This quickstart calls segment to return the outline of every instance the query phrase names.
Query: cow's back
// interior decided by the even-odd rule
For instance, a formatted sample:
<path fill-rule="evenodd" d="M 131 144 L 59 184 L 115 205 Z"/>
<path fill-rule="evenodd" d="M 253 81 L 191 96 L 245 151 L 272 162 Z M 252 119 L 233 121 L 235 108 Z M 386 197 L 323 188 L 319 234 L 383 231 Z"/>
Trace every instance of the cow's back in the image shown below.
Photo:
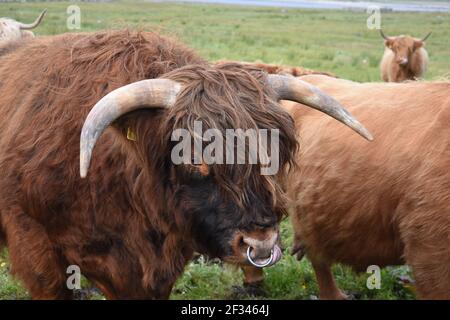
<path fill-rule="evenodd" d="M 403 249 L 401 227 L 409 221 L 420 223 L 422 217 L 412 217 L 418 207 L 436 208 L 446 203 L 440 216 L 433 219 L 450 219 L 449 205 L 450 165 L 450 83 L 433 83 L 415 82 L 400 84 L 359 84 L 348 81 L 319 76 L 307 76 L 302 78 L 334 97 L 352 112 L 371 132 L 375 139 L 372 143 L 365 141 L 335 121 L 303 107 L 293 113 L 300 132 L 301 150 L 299 160 L 299 173 L 291 176 L 290 187 L 290 196 L 296 200 L 294 218 L 302 237 L 312 251 L 320 252 L 325 258 L 350 264 L 357 268 L 364 268 L 371 263 L 392 264 L 401 262 L 399 258 Z M 431 211 L 430 216 L 438 214 Z"/>

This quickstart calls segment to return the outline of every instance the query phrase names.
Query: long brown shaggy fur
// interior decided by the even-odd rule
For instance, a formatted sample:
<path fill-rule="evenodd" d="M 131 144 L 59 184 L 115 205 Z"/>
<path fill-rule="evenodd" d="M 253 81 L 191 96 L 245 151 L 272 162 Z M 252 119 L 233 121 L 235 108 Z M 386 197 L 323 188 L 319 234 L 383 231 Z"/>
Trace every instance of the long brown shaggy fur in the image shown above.
<path fill-rule="evenodd" d="M 302 78 L 334 97 L 344 105 L 367 126 L 376 139 L 370 144 L 360 139 L 349 130 L 342 130 L 341 125 L 303 107 L 292 109 L 302 144 L 298 172 L 289 176 L 289 195 L 293 198 L 292 219 L 294 225 L 297 247 L 305 247 L 318 279 L 321 297 L 335 299 L 344 297 L 335 284 L 330 269 L 332 263 L 339 262 L 364 272 L 369 265 L 381 266 L 406 263 L 411 266 L 417 285 L 417 291 L 420 298 L 450 299 L 450 125 L 450 82 L 413 82 L 401 84 L 357 83 L 320 76 L 307 76 Z M 292 108 L 292 103 L 287 103 L 287 108 Z"/>
<path fill-rule="evenodd" d="M 292 150 L 297 149 L 293 123 L 288 113 L 284 112 L 266 93 L 266 74 L 262 72 L 260 68 L 230 62 L 218 64 L 213 67 L 191 66 L 179 69 L 163 76 L 179 82 L 185 85 L 185 95 L 181 94 L 179 103 L 167 115 L 165 128 L 169 128 L 165 136 L 167 140 L 174 129 L 184 128 L 190 131 L 194 137 L 194 121 L 201 121 L 203 125 L 203 130 L 214 128 L 219 130 L 225 137 L 225 130 L 229 128 L 252 129 L 280 129 L 279 156 L 281 167 L 293 164 Z M 219 185 L 234 196 L 238 202 L 245 206 L 250 205 L 248 191 L 260 194 L 270 190 L 274 194 L 270 196 L 274 201 L 284 198 L 279 182 L 284 174 L 284 170 L 280 170 L 281 175 L 269 176 L 260 176 L 260 165 L 250 165 L 232 164 L 211 166 L 211 173 L 219 180 Z M 248 141 L 245 141 L 248 153 Z M 281 129 L 280 125 L 288 126 Z M 273 201 L 274 209 L 277 204 Z"/>
<path fill-rule="evenodd" d="M 375 139 L 371 144 L 362 140 L 349 130 L 342 130 L 341 125 L 315 111 L 290 102 L 284 104 L 294 118 L 302 147 L 299 154 L 298 169 L 287 178 L 287 194 L 293 200 L 290 211 L 295 233 L 294 248 L 300 255 L 306 253 L 313 265 L 322 299 L 346 299 L 346 295 L 336 286 L 331 270 L 332 263 L 342 263 L 364 273 L 369 265 L 387 266 L 406 263 L 411 266 L 417 285 L 418 297 L 424 299 L 450 299 L 450 96 L 450 82 L 413 82 L 398 84 L 367 83 L 363 84 L 321 76 L 306 76 L 301 79 L 316 86 L 342 103 L 353 114 L 361 120 L 374 135 Z M 246 268 L 244 283 L 260 283 L 263 275 L 261 270 Z"/>
<path fill-rule="evenodd" d="M 67 298 L 72 294 L 65 286 L 67 265 L 78 264 L 83 274 L 92 281 L 110 298 L 167 298 L 174 282 L 192 255 L 193 247 L 185 216 L 176 210 L 176 192 L 168 184 L 175 171 L 170 166 L 170 133 L 177 127 L 191 128 L 193 121 L 200 119 L 211 128 L 280 128 L 280 172 L 291 162 L 297 145 L 292 120 L 270 97 L 272 93 L 264 90 L 265 76 L 258 68 L 229 64 L 212 67 L 190 50 L 176 42 L 153 33 L 116 31 L 91 34 L 68 34 L 28 41 L 0 59 L 0 74 L 8 74 L 7 79 L 0 82 L 0 169 L 2 173 L 0 184 L 0 233 L 6 240 L 14 273 L 22 280 L 34 298 Z M 109 91 L 138 80 L 162 77 L 185 83 L 186 87 L 169 113 L 159 110 L 136 111 L 121 118 L 97 142 L 87 180 L 79 179 L 79 136 L 84 119 L 94 104 Z M 242 166 L 211 166 L 225 195 L 239 200 L 241 206 L 254 207 L 254 196 L 270 199 L 275 212 L 284 211 L 281 189 L 277 183 L 278 177 L 256 179 L 257 167 Z M 255 221 L 261 214 L 256 206 L 242 220 Z M 137 142 L 130 142 L 124 137 L 129 126 L 136 132 Z"/>

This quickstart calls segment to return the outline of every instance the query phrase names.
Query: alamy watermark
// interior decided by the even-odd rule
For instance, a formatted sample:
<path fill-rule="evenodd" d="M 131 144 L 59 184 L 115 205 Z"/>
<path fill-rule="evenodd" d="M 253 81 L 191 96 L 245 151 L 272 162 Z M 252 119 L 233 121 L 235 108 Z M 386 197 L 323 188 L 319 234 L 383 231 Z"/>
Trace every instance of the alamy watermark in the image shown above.
<path fill-rule="evenodd" d="M 81 10 L 79 6 L 75 5 L 70 5 L 69 7 L 68 5 L 66 12 L 68 16 L 67 20 L 66 21 L 66 25 L 67 29 L 72 30 L 77 30 L 81 29 Z"/>
<path fill-rule="evenodd" d="M 260 173 L 263 175 L 276 175 L 279 169 L 279 129 L 249 129 L 245 130 L 239 129 L 226 129 L 224 133 L 217 129 L 208 129 L 203 133 L 202 121 L 194 121 L 194 138 L 189 130 L 183 129 L 177 129 L 172 132 L 171 140 L 178 142 L 173 148 L 171 154 L 171 159 L 174 164 L 205 164 L 209 165 L 214 164 L 261 164 Z"/>
<path fill-rule="evenodd" d="M 66 285 L 69 290 L 77 290 L 81 289 L 81 271 L 79 266 L 77 265 L 70 265 L 66 270 L 66 274 L 68 274 L 67 280 L 66 281 Z"/>
<path fill-rule="evenodd" d="M 366 273 L 371 274 L 367 279 L 366 284 L 367 288 L 371 290 L 376 289 L 381 289 L 381 270 L 379 266 L 375 265 L 368 266 Z"/>
<path fill-rule="evenodd" d="M 375 29 L 380 30 L 381 28 L 381 9 L 379 6 L 373 5 L 369 5 L 367 8 L 366 12 L 369 16 L 366 21 L 367 28 L 370 30 L 374 30 Z"/>

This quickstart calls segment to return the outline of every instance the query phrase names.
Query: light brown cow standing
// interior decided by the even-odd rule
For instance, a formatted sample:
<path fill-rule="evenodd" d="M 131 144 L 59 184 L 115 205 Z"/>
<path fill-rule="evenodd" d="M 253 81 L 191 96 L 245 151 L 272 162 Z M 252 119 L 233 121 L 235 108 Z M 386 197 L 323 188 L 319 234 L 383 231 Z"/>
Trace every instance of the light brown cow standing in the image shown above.
<path fill-rule="evenodd" d="M 386 82 L 401 82 L 407 80 L 416 80 L 424 76 L 428 66 L 428 54 L 424 47 L 426 39 L 431 35 L 431 32 L 422 39 L 419 39 L 403 35 L 395 37 L 387 37 L 380 29 L 380 34 L 385 40 L 385 51 L 380 64 L 381 74 L 381 78 Z"/>
<path fill-rule="evenodd" d="M 285 103 L 295 121 L 300 138 L 299 168 L 289 176 L 287 192 L 293 201 L 291 215 L 295 231 L 295 249 L 304 249 L 312 263 L 317 278 L 322 299 L 342 299 L 347 298 L 336 285 L 330 268 L 333 263 L 341 263 L 352 266 L 356 271 L 365 271 L 370 264 L 380 266 L 404 264 L 411 266 L 416 282 L 419 299 L 450 299 L 450 82 L 367 83 L 363 84 L 322 76 L 311 75 L 300 78 L 316 86 L 342 103 L 365 124 L 374 135 L 374 141 L 370 144 L 360 140 L 350 130 L 341 130 L 340 125 L 334 123 L 315 111 L 304 108 L 294 110 L 292 103 Z M 247 287 L 263 279 L 262 269 L 245 268 Z"/>
<path fill-rule="evenodd" d="M 34 33 L 29 30 L 36 28 L 41 22 L 46 12 L 46 9 L 41 12 L 41 13 L 32 24 L 25 24 L 9 18 L 4 17 L 0 19 L 0 44 L 8 41 L 34 37 Z"/>

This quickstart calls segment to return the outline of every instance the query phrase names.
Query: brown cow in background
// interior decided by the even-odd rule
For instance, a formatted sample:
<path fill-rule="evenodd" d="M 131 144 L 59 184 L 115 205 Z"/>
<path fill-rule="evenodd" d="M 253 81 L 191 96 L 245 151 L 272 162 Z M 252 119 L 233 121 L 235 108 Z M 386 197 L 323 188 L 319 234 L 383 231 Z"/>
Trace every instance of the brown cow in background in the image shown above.
<path fill-rule="evenodd" d="M 33 23 L 29 24 L 22 23 L 10 18 L 5 18 L 7 17 L 0 18 L 0 44 L 4 42 L 17 40 L 25 38 L 30 38 L 34 37 L 33 32 L 29 30 L 36 28 L 41 22 L 46 13 L 47 10 L 43 10 Z"/>
<path fill-rule="evenodd" d="M 327 75 L 331 77 L 337 77 L 333 73 L 322 71 L 314 70 L 302 67 L 289 66 L 285 65 L 270 64 L 261 62 L 238 62 L 245 65 L 249 65 L 264 70 L 270 74 L 280 74 L 291 75 L 296 77 L 313 74 Z M 225 60 L 218 61 L 218 63 L 230 62 Z"/>
<path fill-rule="evenodd" d="M 342 263 L 351 266 L 357 271 L 365 271 L 370 264 L 380 266 L 404 264 L 411 266 L 416 282 L 418 297 L 425 299 L 450 299 L 450 95 L 450 82 L 413 82 L 397 84 L 367 83 L 363 84 L 321 76 L 306 76 L 302 79 L 335 97 L 363 121 L 374 134 L 375 140 L 370 145 L 353 137 L 351 133 L 314 111 L 300 108 L 289 102 L 284 104 L 295 120 L 300 140 L 299 167 L 287 180 L 287 192 L 292 201 L 290 213 L 295 232 L 294 252 L 306 251 L 315 271 L 322 299 L 343 299 L 347 297 L 336 287 L 330 267 L 334 263 Z M 256 287 L 263 279 L 262 269 L 248 267 L 243 269 L 246 276 L 244 281 L 249 288 Z"/>
<path fill-rule="evenodd" d="M 380 34 L 385 40 L 385 51 L 380 64 L 381 74 L 381 78 L 386 82 L 401 82 L 407 80 L 416 80 L 423 77 L 428 67 L 428 54 L 424 47 L 426 39 L 431 35 L 431 32 L 422 39 L 419 39 L 408 36 L 387 37 L 380 29 Z"/>

